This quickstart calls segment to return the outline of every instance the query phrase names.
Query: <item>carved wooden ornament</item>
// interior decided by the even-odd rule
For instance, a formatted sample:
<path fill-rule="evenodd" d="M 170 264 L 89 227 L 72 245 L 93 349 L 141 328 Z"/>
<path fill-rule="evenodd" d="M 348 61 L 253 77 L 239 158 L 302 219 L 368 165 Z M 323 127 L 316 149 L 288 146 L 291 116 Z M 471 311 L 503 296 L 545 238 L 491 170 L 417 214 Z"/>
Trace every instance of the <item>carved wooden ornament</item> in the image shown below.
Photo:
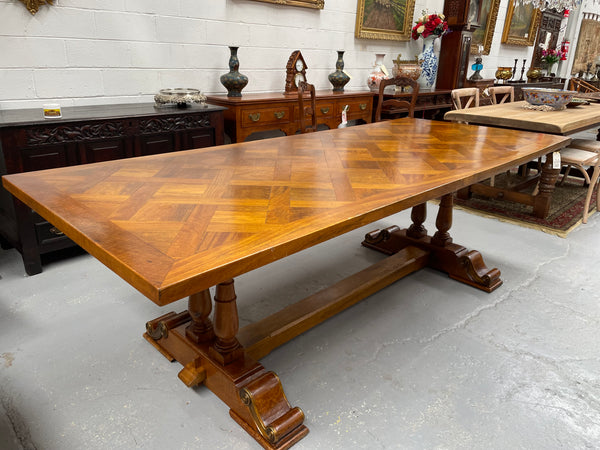
<path fill-rule="evenodd" d="M 40 5 L 45 4 L 53 4 L 53 0 L 20 0 L 26 7 L 31 14 L 34 15 L 38 12 L 39 8 Z"/>

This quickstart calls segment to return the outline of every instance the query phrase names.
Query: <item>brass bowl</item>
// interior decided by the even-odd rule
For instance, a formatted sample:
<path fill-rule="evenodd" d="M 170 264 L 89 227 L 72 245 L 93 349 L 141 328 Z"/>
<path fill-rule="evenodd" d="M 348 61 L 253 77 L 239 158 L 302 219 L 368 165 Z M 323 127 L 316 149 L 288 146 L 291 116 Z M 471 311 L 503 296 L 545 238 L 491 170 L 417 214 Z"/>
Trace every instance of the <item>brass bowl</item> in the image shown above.
<path fill-rule="evenodd" d="M 512 78 L 513 74 L 512 73 L 512 67 L 498 67 L 497 71 L 495 73 L 495 77 L 500 80 L 508 80 L 508 79 Z"/>
<path fill-rule="evenodd" d="M 527 78 L 532 80 L 536 80 L 542 77 L 543 76 L 542 69 L 538 67 L 530 67 L 526 74 Z"/>

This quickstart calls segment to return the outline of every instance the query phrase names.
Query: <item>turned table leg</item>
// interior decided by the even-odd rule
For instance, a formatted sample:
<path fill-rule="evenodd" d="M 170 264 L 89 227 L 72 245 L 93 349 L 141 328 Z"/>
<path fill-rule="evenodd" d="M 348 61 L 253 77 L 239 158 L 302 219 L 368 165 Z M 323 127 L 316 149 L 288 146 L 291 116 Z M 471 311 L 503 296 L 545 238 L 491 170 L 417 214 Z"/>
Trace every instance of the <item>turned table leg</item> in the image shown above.
<path fill-rule="evenodd" d="M 453 201 L 453 194 L 447 194 L 442 197 L 440 203 L 438 213 L 436 219 L 436 225 L 437 231 L 434 235 L 431 241 L 432 244 L 443 247 L 453 242 L 449 232 L 452 225 Z"/>
<path fill-rule="evenodd" d="M 424 237 L 427 235 L 427 231 L 423 225 L 426 219 L 426 203 L 422 203 L 412 208 L 411 213 L 411 219 L 412 223 L 409 227 L 407 231 L 408 236 L 416 239 Z"/>
<path fill-rule="evenodd" d="M 546 160 L 542 166 L 540 177 L 538 192 L 535 197 L 535 201 L 533 209 L 533 215 L 536 217 L 543 218 L 547 216 L 549 211 L 551 201 L 557 179 L 561 168 L 554 169 L 552 165 L 553 163 L 552 152 L 546 156 Z"/>
<path fill-rule="evenodd" d="M 212 303 L 210 289 L 206 289 L 201 292 L 190 296 L 188 302 L 188 311 L 191 318 L 191 322 L 186 329 L 186 337 L 191 340 L 197 343 L 203 342 L 207 342 L 213 339 L 214 335 L 213 326 L 209 316 L 212 310 Z"/>

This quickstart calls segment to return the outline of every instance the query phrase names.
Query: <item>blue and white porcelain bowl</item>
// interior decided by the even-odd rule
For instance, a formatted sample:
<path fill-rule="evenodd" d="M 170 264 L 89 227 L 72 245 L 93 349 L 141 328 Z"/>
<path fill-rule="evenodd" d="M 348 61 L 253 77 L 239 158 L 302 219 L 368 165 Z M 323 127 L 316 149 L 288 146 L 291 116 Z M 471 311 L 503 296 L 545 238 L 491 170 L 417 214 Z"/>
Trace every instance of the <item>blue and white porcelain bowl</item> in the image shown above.
<path fill-rule="evenodd" d="M 573 99 L 573 97 L 577 92 L 568 90 L 544 88 L 524 87 L 522 90 L 523 96 L 525 101 L 532 105 L 540 106 L 544 105 L 549 106 L 555 109 L 561 109 Z"/>

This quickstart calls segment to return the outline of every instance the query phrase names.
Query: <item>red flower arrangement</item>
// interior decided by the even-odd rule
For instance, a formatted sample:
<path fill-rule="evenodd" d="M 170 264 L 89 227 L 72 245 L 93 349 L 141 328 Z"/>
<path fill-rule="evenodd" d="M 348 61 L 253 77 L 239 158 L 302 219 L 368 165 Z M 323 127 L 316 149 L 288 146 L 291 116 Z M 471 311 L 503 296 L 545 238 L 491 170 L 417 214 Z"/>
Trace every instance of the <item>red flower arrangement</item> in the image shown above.
<path fill-rule="evenodd" d="M 422 17 L 417 21 L 415 26 L 412 29 L 412 39 L 416 40 L 420 37 L 426 38 L 431 35 L 442 36 L 448 31 L 448 25 L 443 14 L 433 14 L 427 15 L 424 10 Z"/>
<path fill-rule="evenodd" d="M 543 49 L 542 51 L 542 55 L 541 60 L 550 66 L 560 61 L 563 55 L 561 51 L 553 49 Z"/>

